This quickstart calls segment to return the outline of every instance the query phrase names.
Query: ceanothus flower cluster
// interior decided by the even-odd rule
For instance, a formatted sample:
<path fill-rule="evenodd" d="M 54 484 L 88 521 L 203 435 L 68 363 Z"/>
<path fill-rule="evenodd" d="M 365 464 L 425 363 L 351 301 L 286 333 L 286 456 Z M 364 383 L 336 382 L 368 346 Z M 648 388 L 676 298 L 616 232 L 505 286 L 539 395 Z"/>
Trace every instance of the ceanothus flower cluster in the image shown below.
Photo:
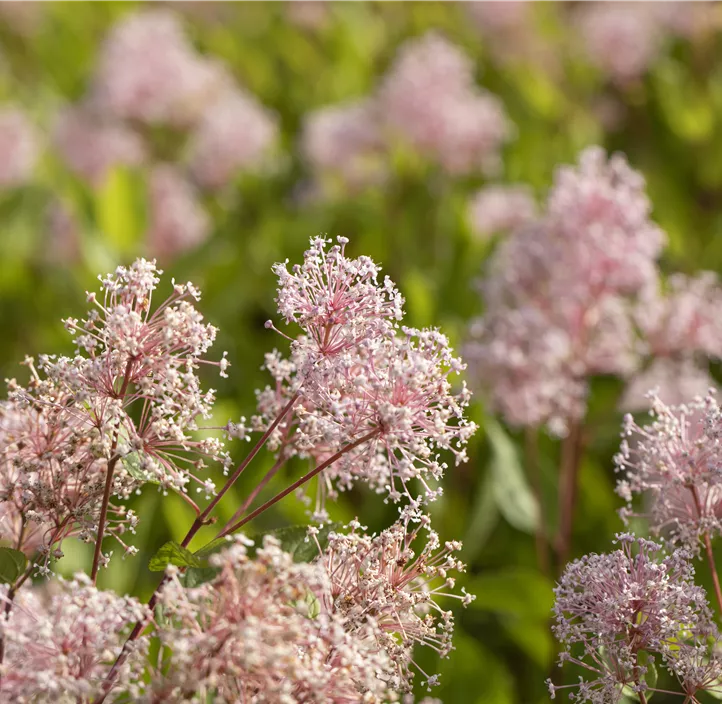
<path fill-rule="evenodd" d="M 570 421 L 578 420 L 585 412 L 589 377 L 594 374 L 630 374 L 637 366 L 642 348 L 633 322 L 633 306 L 640 291 L 656 283 L 658 259 L 665 236 L 650 219 L 650 204 L 645 194 L 643 177 L 631 169 L 621 154 L 608 158 L 601 148 L 585 149 L 577 167 L 559 168 L 543 215 L 537 220 L 519 228 L 499 245 L 481 287 L 486 307 L 484 316 L 473 322 L 466 354 L 473 364 L 479 384 L 484 386 L 492 404 L 511 424 L 530 426 L 547 425 L 552 431 L 563 434 Z"/>
<path fill-rule="evenodd" d="M 439 456 L 440 449 L 453 452 L 458 463 L 466 460 L 464 447 L 476 427 L 463 416 L 470 395 L 465 387 L 453 394 L 449 377 L 466 368 L 450 349 L 447 338 L 436 330 L 397 329 L 397 322 L 403 317 L 402 299 L 387 276 L 382 285 L 377 282 L 378 269 L 369 258 L 348 259 L 344 253 L 345 239 L 325 253 L 326 240 L 314 239 L 302 265 L 289 272 L 284 264 L 277 266 L 279 312 L 304 332 L 292 342 L 290 359 L 284 360 L 276 354 L 267 357 L 267 367 L 277 383 L 258 393 L 259 411 L 252 424 L 258 429 L 266 428 L 286 404 L 296 399 L 293 413 L 277 427 L 271 442 L 281 457 L 296 455 L 310 459 L 315 467 L 335 456 L 337 460 L 319 477 L 316 516 L 324 519 L 324 499 L 362 479 L 395 502 L 406 496 L 412 503 L 419 501 L 408 484 L 414 479 L 420 480 L 425 497 L 432 500 L 440 493 L 428 480 L 438 480 L 446 466 Z"/>
<path fill-rule="evenodd" d="M 693 583 L 694 570 L 687 553 L 681 549 L 665 557 L 657 556 L 662 547 L 655 542 L 620 533 L 617 538 L 621 548 L 607 554 L 590 554 L 568 565 L 555 591 L 555 635 L 566 646 L 560 657 L 560 665 L 565 662 L 575 663 L 586 669 L 588 679 L 581 678 L 579 684 L 557 686 L 548 681 L 552 698 L 560 689 L 577 688 L 570 696 L 576 701 L 600 704 L 617 701 L 623 688 L 639 693 L 651 691 L 645 677 L 655 658 L 690 684 L 700 671 L 693 672 L 693 652 L 699 658 L 708 637 L 714 638 L 717 633 L 704 591 Z"/>
<path fill-rule="evenodd" d="M 153 263 L 141 259 L 101 279 L 102 296 L 89 292 L 88 299 L 94 306 L 84 320 L 66 319 L 66 327 L 76 338 L 77 348 L 74 356 L 41 356 L 37 367 L 31 358 L 26 359 L 32 378 L 24 388 L 11 380 L 9 401 L 0 411 L 0 457 L 2 464 L 2 537 L 11 541 L 14 548 L 30 553 L 38 546 L 48 556 L 51 546 L 74 534 L 87 541 L 95 541 L 106 481 L 113 497 L 123 500 L 143 482 L 149 481 L 185 494 L 191 481 L 198 483 L 198 492 L 213 493 L 213 483 L 198 476 L 208 461 L 218 461 L 226 468 L 230 460 L 218 437 L 194 438 L 198 418 L 209 418 L 214 398 L 213 390 L 203 391 L 197 372 L 201 364 L 216 365 L 224 375 L 228 361 L 212 362 L 205 358 L 217 332 L 192 305 L 201 296 L 192 284 L 176 284 L 170 297 L 155 307 L 151 301 L 161 273 Z M 121 504 L 110 503 L 107 528 L 130 553 L 136 549 L 124 544 L 119 536 L 135 527 L 138 518 Z"/>
<path fill-rule="evenodd" d="M 133 598 L 95 589 L 86 575 L 78 574 L 70 581 L 59 579 L 48 584 L 44 590 L 23 587 L 15 596 L 12 611 L 0 621 L 0 634 L 4 647 L 4 657 L 0 669 L 0 699 L 9 702 L 35 702 L 39 704 L 71 704 L 88 701 L 98 694 L 107 670 L 119 653 L 124 641 L 128 624 L 137 619 L 147 617 L 147 609 Z M 135 701 L 141 690 L 137 683 L 138 672 L 142 670 L 148 645 L 147 638 L 135 642 L 129 657 L 118 673 L 118 686 L 109 701 L 127 700 L 128 695 Z"/>
<path fill-rule="evenodd" d="M 351 522 L 349 533 L 331 533 L 326 550 L 321 551 L 320 563 L 324 566 L 330 587 L 322 597 L 323 609 L 342 615 L 348 630 L 360 632 L 363 637 L 374 636 L 378 650 L 387 653 L 397 669 L 396 690 L 407 690 L 414 679 L 414 669 L 418 669 L 429 685 L 435 684 L 438 677 L 425 674 L 414 660 L 414 646 L 423 644 L 437 651 L 441 657 L 447 657 L 451 651 L 454 621 L 452 612 L 441 608 L 435 599 L 439 597 L 459 598 L 465 606 L 475 598 L 463 589 L 461 595 L 447 593 L 456 585 L 450 572 L 463 572 L 466 566 L 453 555 L 462 548 L 458 541 L 448 542 L 442 546 L 438 534 L 430 528 L 429 516 L 407 507 L 397 522 L 377 535 L 366 535 L 358 521 Z M 426 541 L 417 553 L 417 542 L 423 530 L 426 534 Z M 367 626 L 370 616 L 378 628 L 369 633 Z"/>
<path fill-rule="evenodd" d="M 197 438 L 199 418 L 210 418 L 215 392 L 201 388 L 200 365 L 215 365 L 224 377 L 229 362 L 206 359 L 217 332 L 194 306 L 201 296 L 192 284 L 177 285 L 159 306 L 153 302 L 162 272 L 144 258 L 101 278 L 101 292 L 86 294 L 92 309 L 84 318 L 64 321 L 77 346 L 74 355 L 26 358 L 31 378 L 24 388 L 11 379 L 9 399 L 0 405 L 0 536 L 5 544 L 2 557 L 18 568 L 4 594 L 0 633 L 0 698 L 20 702 L 190 701 L 367 704 L 397 702 L 411 690 L 417 671 L 429 687 L 438 681 L 415 661 L 415 646 L 428 646 L 445 658 L 452 649 L 453 614 L 438 602 L 449 596 L 467 605 L 473 597 L 464 591 L 454 595 L 455 572 L 463 572 L 458 542 L 441 543 L 410 484 L 419 482 L 427 500 L 441 493 L 432 484 L 446 467 L 439 453 L 449 451 L 461 462 L 474 425 L 465 419 L 468 391 L 452 392 L 450 377 L 464 369 L 440 331 L 403 328 L 403 300 L 390 279 L 379 282 L 379 269 L 368 257 L 348 258 L 343 237 L 336 246 L 315 238 L 301 266 L 277 265 L 279 314 L 300 328 L 287 361 L 275 352 L 265 362 L 277 384 L 259 393 L 259 414 L 251 422 L 224 426 L 228 436 L 247 436 L 252 428 L 264 434 L 219 490 L 198 475 L 210 460 L 231 467 L 219 437 Z M 308 563 L 268 533 L 257 545 L 242 536 L 232 541 L 231 533 L 319 473 L 316 519 L 325 515 L 323 500 L 360 479 L 393 500 L 408 499 L 398 521 L 380 534 L 366 535 L 357 520 L 347 533 L 308 528 Z M 183 542 L 165 544 L 150 564 L 175 555 L 147 605 L 95 588 L 98 571 L 111 557 L 102 552 L 104 536 L 114 536 L 130 555 L 136 550 L 121 537 L 139 521 L 124 502 L 146 482 L 179 493 L 196 513 Z M 278 459 L 209 548 L 192 554 L 188 547 L 201 527 L 215 522 L 211 513 L 265 443 Z M 95 544 L 91 574 L 60 583 L 45 606 L 28 585 L 36 571 L 48 576 L 66 538 L 73 536 Z M 312 471 L 251 513 L 244 513 L 277 470 L 293 455 L 311 460 Z M 145 630 L 151 624 L 162 646 L 156 663 L 148 663 Z M 202 510 L 187 493 L 193 482 L 209 501 Z"/>
<path fill-rule="evenodd" d="M 625 416 L 620 452 L 615 456 L 615 464 L 620 475 L 616 492 L 629 503 L 621 514 L 626 519 L 639 514 L 631 508 L 634 495 L 646 494 L 647 508 L 643 514 L 650 522 L 651 531 L 666 537 L 670 543 L 682 545 L 695 554 L 699 552 L 700 540 L 705 534 L 719 535 L 722 531 L 722 418 L 718 404 L 713 394 L 679 406 L 669 406 L 661 401 L 656 394 L 652 394 L 652 423 L 639 426 L 631 415 Z"/>
<path fill-rule="evenodd" d="M 211 561 L 221 571 L 214 581 L 192 588 L 184 588 L 176 572 L 160 596 L 165 620 L 158 630 L 161 641 L 172 653 L 171 663 L 153 681 L 154 701 L 206 701 L 210 695 L 217 702 L 259 701 L 336 703 L 398 701 L 392 686 L 395 666 L 385 652 L 374 646 L 379 629 L 370 613 L 358 631 L 349 630 L 342 615 L 326 611 L 322 606 L 324 593 L 328 590 L 325 571 L 316 563 L 294 563 L 292 556 L 281 549 L 276 539 L 267 535 L 253 558 L 249 553 L 250 541 L 241 537 Z"/>

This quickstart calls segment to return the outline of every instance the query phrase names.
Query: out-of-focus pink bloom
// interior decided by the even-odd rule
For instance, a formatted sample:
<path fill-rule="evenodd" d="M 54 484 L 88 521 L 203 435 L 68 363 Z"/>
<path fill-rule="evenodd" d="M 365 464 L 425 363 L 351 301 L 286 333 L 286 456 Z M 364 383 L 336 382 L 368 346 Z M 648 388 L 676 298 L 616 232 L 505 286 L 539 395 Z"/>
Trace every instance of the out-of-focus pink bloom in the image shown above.
<path fill-rule="evenodd" d="M 117 165 L 138 166 L 145 160 L 145 150 L 141 137 L 129 127 L 115 120 L 102 117 L 91 107 L 86 105 L 67 108 L 59 114 L 54 131 L 54 141 L 62 158 L 71 170 L 95 186 L 101 185 L 110 170 Z"/>
<path fill-rule="evenodd" d="M 277 136 L 278 128 L 275 116 L 258 102 L 254 97 L 242 90 L 237 88 L 223 92 L 219 99 L 206 105 L 201 120 L 191 138 L 190 151 L 190 168 L 197 182 L 205 187 L 213 189 L 222 187 L 238 173 L 255 170 L 262 166 Z"/>
<path fill-rule="evenodd" d="M 706 368 L 688 358 L 677 359 L 665 357 L 654 358 L 648 367 L 633 375 L 628 382 L 623 396 L 619 404 L 620 409 L 627 412 L 635 412 L 650 409 L 652 404 L 649 394 L 652 390 L 659 399 L 669 406 L 677 406 L 697 397 L 703 397 L 716 383 Z"/>
<path fill-rule="evenodd" d="M 665 233 L 650 219 L 651 205 L 645 191 L 645 180 L 641 174 L 631 168 L 623 155 L 617 153 L 608 158 L 603 148 L 591 147 L 584 150 L 580 156 L 578 167 L 565 166 L 558 168 L 548 203 L 548 213 L 556 235 L 564 246 L 568 248 L 578 270 L 571 272 L 588 286 L 623 293 L 637 291 L 656 280 L 656 262 L 666 242 Z"/>
<path fill-rule="evenodd" d="M 379 95 L 380 109 L 391 130 L 396 136 L 429 157 L 438 161 L 445 170 L 454 174 L 461 174 L 480 169 L 491 173 L 499 166 L 499 149 L 510 136 L 511 128 L 501 103 L 497 98 L 474 84 L 473 64 L 461 50 L 438 34 L 431 33 L 419 39 L 411 40 L 402 47 L 397 58 L 384 79 Z"/>
<path fill-rule="evenodd" d="M 469 206 L 469 219 L 473 233 L 481 238 L 486 239 L 497 233 L 511 231 L 534 219 L 537 213 L 537 206 L 531 189 L 522 185 L 492 185 L 484 188 L 477 192 Z"/>
<path fill-rule="evenodd" d="M 3 0 L 0 4 L 0 17 L 3 23 L 16 33 L 24 37 L 32 37 L 41 25 L 44 17 L 45 7 L 42 3 L 36 2 L 22 2 Z"/>
<path fill-rule="evenodd" d="M 70 263 L 77 262 L 81 256 L 80 241 L 80 227 L 75 214 L 68 205 L 60 199 L 55 199 L 48 205 L 47 220 L 47 230 L 48 234 L 47 247 L 47 255 L 50 260 L 56 262 Z"/>
<path fill-rule="evenodd" d="M 588 2 L 579 6 L 576 21 L 583 49 L 594 63 L 615 82 L 624 83 L 640 78 L 655 60 L 663 45 L 665 34 L 660 7 L 666 3 L 600 2 Z"/>
<path fill-rule="evenodd" d="M 511 31 L 520 26 L 525 24 L 528 20 L 531 3 L 524 0 L 495 1 L 483 0 L 472 1 L 464 4 L 465 8 L 478 24 L 480 29 L 487 30 L 489 34 Z"/>
<path fill-rule="evenodd" d="M 72 700 L 87 701 L 98 695 L 108 669 L 120 652 L 131 623 L 148 617 L 147 608 L 131 597 L 120 597 L 113 592 L 96 590 L 87 576 L 78 574 L 72 581 L 59 580 L 49 586 L 50 597 L 46 599 L 31 589 L 21 589 L 16 596 L 12 611 L 0 623 L 0 632 L 5 650 L 2 678 L 0 682 L 0 697 L 9 702 L 63 702 Z M 147 639 L 142 637 L 132 644 L 129 657 L 122 665 L 118 674 L 117 688 L 109 701 L 116 701 L 115 692 L 125 692 L 133 698 L 139 696 L 138 673 L 142 671 L 148 644 Z"/>
<path fill-rule="evenodd" d="M 124 18 L 113 27 L 102 48 L 93 87 L 93 98 L 97 105 L 108 114 L 117 118 L 138 120 L 145 123 L 165 123 L 175 125 L 188 125 L 207 110 L 207 103 L 228 80 L 223 70 L 216 64 L 197 53 L 185 36 L 181 24 L 175 15 L 166 9 L 142 9 Z"/>
<path fill-rule="evenodd" d="M 32 177 L 33 171 L 39 156 L 39 140 L 36 128 L 29 121 L 26 115 L 18 108 L 6 106 L 0 109 L 0 188 L 11 188 L 26 184 Z"/>
<path fill-rule="evenodd" d="M 315 175 L 326 181 L 336 179 L 345 187 L 352 190 L 383 182 L 387 175 L 388 166 L 386 157 L 388 146 L 384 137 L 378 107 L 372 100 L 365 100 L 322 108 L 306 116 L 302 138 L 302 150 Z"/>
<path fill-rule="evenodd" d="M 393 696 L 393 680 L 396 667 L 383 649 L 378 648 L 374 635 L 378 630 L 372 614 L 362 615 L 351 630 L 342 614 L 330 613 L 319 606 L 329 587 L 325 572 L 318 563 L 294 563 L 292 556 L 280 549 L 278 542 L 267 535 L 253 560 L 245 547 L 251 542 L 241 538 L 210 560 L 221 572 L 214 581 L 191 589 L 183 588 L 173 569 L 171 580 L 160 595 L 166 617 L 158 629 L 160 638 L 171 654 L 169 666 L 155 678 L 152 686 L 159 699 L 172 700 L 190 691 L 205 696 L 212 693 L 214 700 L 226 704 L 242 701 L 305 702 L 312 704 L 331 702 L 384 701 Z"/>
<path fill-rule="evenodd" d="M 327 26 L 331 15 L 329 3 L 319 0 L 288 0 L 285 4 L 285 15 L 288 20 L 294 24 L 302 28 L 312 30 L 319 30 Z"/>
<path fill-rule="evenodd" d="M 681 544 L 694 553 L 699 551 L 700 539 L 705 533 L 720 534 L 722 530 L 722 453 L 720 449 L 720 438 L 722 434 L 722 417 L 718 403 L 711 393 L 704 399 L 699 397 L 683 405 L 670 406 L 662 402 L 656 394 L 651 395 L 652 422 L 643 426 L 638 425 L 630 414 L 625 416 L 620 451 L 615 457 L 615 463 L 620 475 L 616 492 L 629 503 L 622 513 L 624 519 L 638 514 L 631 508 L 634 495 L 649 492 L 651 501 L 645 514 L 654 533 L 661 534 L 671 542 Z"/>
<path fill-rule="evenodd" d="M 651 286 L 644 290 L 637 308 L 635 318 L 643 333 L 651 354 L 662 356 L 701 354 L 711 358 L 722 358 L 722 321 L 719 312 L 722 307 L 722 288 L 715 272 L 701 272 L 692 277 L 676 274 L 669 277 L 665 291 L 659 286 Z"/>
<path fill-rule="evenodd" d="M 641 348 L 632 323 L 633 295 L 656 282 L 656 261 L 665 238 L 649 218 L 650 207 L 643 190 L 644 180 L 618 155 L 608 159 L 601 149 L 591 148 L 582 153 L 579 166 L 560 168 L 548 199 L 546 212 L 538 221 L 517 229 L 495 252 L 488 273 L 481 286 L 487 308 L 485 315 L 471 326 L 471 339 L 465 351 L 480 384 L 486 387 L 493 403 L 511 423 L 525 425 L 549 424 L 562 430 L 569 419 L 576 419 L 584 414 L 588 377 L 598 373 L 628 374 L 634 370 Z"/>
<path fill-rule="evenodd" d="M 182 253 L 198 247 L 208 238 L 211 226 L 210 219 L 199 200 L 199 196 L 195 189 L 176 168 L 170 165 L 159 165 L 154 168 L 150 175 L 149 194 L 149 229 L 147 235 L 147 245 L 150 252 L 163 261 L 167 261 Z"/>

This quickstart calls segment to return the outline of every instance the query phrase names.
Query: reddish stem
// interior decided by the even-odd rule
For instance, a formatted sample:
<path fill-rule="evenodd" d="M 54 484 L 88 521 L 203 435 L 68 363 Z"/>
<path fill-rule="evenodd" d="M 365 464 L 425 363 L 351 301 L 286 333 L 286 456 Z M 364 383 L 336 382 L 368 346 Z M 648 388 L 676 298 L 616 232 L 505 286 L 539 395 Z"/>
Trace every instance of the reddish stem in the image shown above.
<path fill-rule="evenodd" d="M 115 430 L 110 451 L 111 458 L 108 462 L 106 473 L 106 479 L 98 523 L 98 530 L 95 545 L 93 561 L 91 572 L 91 580 L 95 585 L 100 565 L 102 542 L 104 537 L 106 521 L 112 487 L 113 473 L 119 457 L 115 452 L 117 447 L 118 439 L 118 431 Z M 126 395 L 131 376 L 134 360 L 131 356 L 127 362 L 122 384 L 117 398 L 123 399 Z"/>
<path fill-rule="evenodd" d="M 581 456 L 581 449 L 582 429 L 580 423 L 573 421 L 570 425 L 568 434 L 562 443 L 562 452 L 559 483 L 559 529 L 556 543 L 557 551 L 557 569 L 562 570 L 567 561 L 571 546 L 574 512 L 576 501 L 578 474 Z"/>
<path fill-rule="evenodd" d="M 275 475 L 278 471 L 286 462 L 285 458 L 280 457 L 268 471 L 264 477 L 249 495 L 235 513 L 227 522 L 223 530 L 234 524 L 232 523 L 242 517 L 245 512 L 259 494 Z"/>
<path fill-rule="evenodd" d="M 539 513 L 538 524 L 535 531 L 535 541 L 538 564 L 541 572 L 546 576 L 550 576 L 550 565 L 549 548 L 546 535 L 547 525 L 546 512 L 544 506 L 541 476 L 538 451 L 537 434 L 537 428 L 527 427 L 525 433 L 525 448 L 528 467 L 532 488 L 537 502 Z"/>
<path fill-rule="evenodd" d="M 265 444 L 272 433 L 288 413 L 299 398 L 298 391 L 292 397 L 239 466 L 236 469 L 213 500 L 199 516 L 194 521 L 181 544 L 183 547 L 187 547 L 197 532 L 207 521 L 208 516 L 255 456 Z M 129 644 L 138 638 L 146 626 L 146 621 L 139 621 L 135 625 L 107 676 L 102 686 L 100 695 L 95 699 L 93 704 L 102 704 L 110 691 L 113 685 L 118 672 L 128 655 Z M 149 610 L 152 612 L 157 602 L 160 591 L 168 579 L 165 575 L 157 586 L 148 603 Z"/>
<path fill-rule="evenodd" d="M 712 579 L 717 603 L 722 614 L 722 590 L 715 562 L 710 536 L 708 532 L 704 532 L 703 539 L 706 556 Z M 692 485 L 690 488 L 698 515 L 700 520 L 703 514 L 702 507 L 698 491 L 696 486 Z"/>
<path fill-rule="evenodd" d="M 217 537 L 223 537 L 234 532 L 311 479 L 336 461 L 344 454 L 352 450 L 376 436 L 382 431 L 377 428 L 353 442 L 347 445 L 315 468 L 303 476 L 291 485 L 256 509 L 247 516 L 230 527 L 225 529 L 219 533 Z"/>

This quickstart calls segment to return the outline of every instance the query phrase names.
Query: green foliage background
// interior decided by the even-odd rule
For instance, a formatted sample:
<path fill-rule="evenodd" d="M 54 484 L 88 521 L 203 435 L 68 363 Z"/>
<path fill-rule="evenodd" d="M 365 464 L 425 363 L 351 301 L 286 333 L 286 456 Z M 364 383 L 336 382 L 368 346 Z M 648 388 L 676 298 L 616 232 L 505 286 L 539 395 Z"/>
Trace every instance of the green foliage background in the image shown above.
<path fill-rule="evenodd" d="M 501 98 L 518 133 L 505 149 L 503 181 L 529 183 L 543 196 L 557 164 L 573 162 L 582 147 L 596 143 L 622 151 L 647 178 L 655 216 L 670 238 L 663 264 L 666 270 L 722 269 L 722 57 L 719 34 L 711 32 L 698 42 L 672 41 L 643 80 L 617 88 L 583 58 L 568 19 L 571 7 L 550 3 L 535 5 L 535 26 L 552 47 L 560 70 L 554 73 L 532 60 L 498 61 L 460 3 L 378 3 L 329 4 L 325 23 L 313 29 L 290 22 L 285 3 L 192 3 L 180 8 L 189 34 L 201 50 L 224 60 L 242 85 L 279 114 L 282 130 L 279 165 L 271 174 L 242 178 L 226 193 L 205 203 L 215 219 L 213 236 L 200 249 L 164 266 L 169 278 L 191 279 L 205 292 L 200 309 L 221 331 L 217 352 L 227 349 L 233 365 L 228 381 L 209 375 L 208 383 L 219 387 L 218 422 L 253 413 L 254 390 L 266 381 L 259 369 L 264 353 L 283 341 L 262 324 L 274 315 L 272 263 L 287 258 L 298 261 L 311 235 L 349 236 L 351 254 L 370 254 L 399 285 L 406 298 L 410 325 L 439 325 L 459 347 L 469 318 L 482 311 L 473 289 L 490 246 L 472 237 L 466 217 L 468 198 L 483 181 L 476 177 L 449 179 L 432 166 L 400 153 L 395 159 L 393 179 L 383 188 L 312 203 L 299 198 L 301 183 L 309 177 L 297 151 L 302 116 L 313 108 L 370 94 L 403 40 L 435 27 L 465 49 L 478 65 L 477 81 Z M 448 471 L 444 497 L 430 509 L 443 539 L 464 538 L 469 573 L 459 582 L 478 595 L 471 607 L 460 613 L 455 653 L 439 666 L 420 653 L 421 664 L 441 671 L 442 685 L 433 692 L 447 703 L 511 704 L 549 701 L 543 681 L 552 671 L 555 648 L 548 630 L 553 587 L 537 566 L 532 532 L 537 516 L 525 475 L 523 439 L 487 417 L 479 399 L 471 411 L 482 427 L 472 444 L 469 464 Z M 144 171 L 116 171 L 96 190 L 81 184 L 47 150 L 32 186 L 0 195 L 0 373 L 25 378 L 17 363 L 27 354 L 70 352 L 72 347 L 59 318 L 84 312 L 84 289 L 94 288 L 94 276 L 145 253 L 146 201 Z M 53 117 L 61 102 L 77 100 L 87 88 L 100 42 L 113 21 L 138 7 L 135 3 L 44 3 L 37 26 L 25 35 L 3 19 L 0 25 L 0 100 L 23 104 L 48 138 Z M 620 417 L 615 405 L 621 385 L 606 378 L 594 382 L 589 419 L 591 441 L 582 466 L 572 554 L 608 549 L 614 532 L 620 529 L 611 459 L 616 447 Z M 176 497 L 163 498 L 150 486 L 134 501 L 142 519 L 135 541 L 141 552 L 137 558 L 113 562 L 101 579 L 101 586 L 148 596 L 158 577 L 147 569 L 148 559 L 167 539 L 181 539 L 193 517 Z M 71 264 L 53 259 L 46 206 L 58 194 L 81 223 L 80 257 Z M 334 521 L 358 516 L 375 529 L 389 524 L 395 512 L 376 497 L 357 491 L 344 496 L 333 510 Z M 555 440 L 539 437 L 547 505 L 554 505 L 559 449 Z M 292 497 L 255 523 L 255 530 L 305 521 L 304 507 Z M 240 497 L 264 470 L 264 457 L 220 507 L 221 521 L 231 516 Z M 70 546 L 58 569 L 69 572 L 89 565 L 88 546 Z M 602 97 L 619 107 L 621 120 L 613 131 L 605 131 L 596 110 Z"/>

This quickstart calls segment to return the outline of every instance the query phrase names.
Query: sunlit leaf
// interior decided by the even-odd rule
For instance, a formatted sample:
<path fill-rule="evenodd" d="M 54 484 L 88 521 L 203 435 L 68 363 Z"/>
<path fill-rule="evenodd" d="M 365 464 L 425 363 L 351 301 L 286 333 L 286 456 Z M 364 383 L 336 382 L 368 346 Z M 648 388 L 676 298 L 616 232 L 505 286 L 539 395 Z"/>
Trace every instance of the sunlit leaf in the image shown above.
<path fill-rule="evenodd" d="M 530 533 L 534 531 L 539 521 L 539 508 L 526 479 L 516 447 L 499 423 L 490 416 L 483 422 L 493 453 L 490 469 L 492 473 L 493 489 L 497 506 L 506 520 L 517 529 Z"/>
<path fill-rule="evenodd" d="M 20 551 L 3 546 L 0 550 L 0 583 L 7 584 L 13 584 L 23 573 L 27 565 L 27 557 Z"/>
<path fill-rule="evenodd" d="M 204 566 L 199 558 L 194 555 L 191 551 L 174 541 L 169 541 L 164 544 L 149 561 L 149 569 L 152 571 L 164 571 L 169 564 L 181 567 L 193 567 L 198 568 Z"/>

